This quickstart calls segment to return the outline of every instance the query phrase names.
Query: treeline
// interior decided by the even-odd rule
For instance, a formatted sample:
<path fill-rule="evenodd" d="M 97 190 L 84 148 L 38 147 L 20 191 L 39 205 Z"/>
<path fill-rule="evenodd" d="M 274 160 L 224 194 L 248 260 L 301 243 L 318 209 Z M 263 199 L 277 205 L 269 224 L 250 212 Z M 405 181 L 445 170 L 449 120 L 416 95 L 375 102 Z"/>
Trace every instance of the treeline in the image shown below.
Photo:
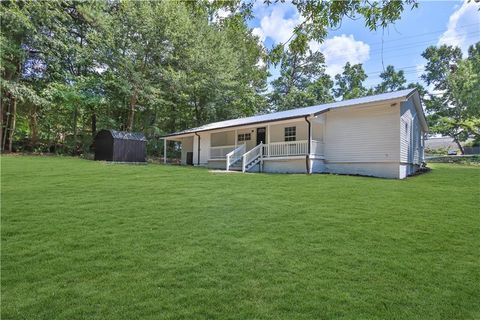
<path fill-rule="evenodd" d="M 100 1 L 90 2 L 58 1 L 2 1 L 1 9 L 2 147 L 5 151 L 17 149 L 77 153 L 88 151 L 94 134 L 100 128 L 142 131 L 152 138 L 163 133 L 203 124 L 210 121 L 254 114 L 262 111 L 267 107 L 265 94 L 267 74 L 266 67 L 258 66 L 265 58 L 265 51 L 246 24 L 250 8 L 241 4 L 225 3 L 158 1 Z M 230 5 L 233 13 L 226 19 L 220 19 L 215 12 Z M 152 143 L 150 152 L 155 152 L 156 145 Z"/>
<path fill-rule="evenodd" d="M 162 134 L 211 122 L 279 110 L 283 110 L 408 88 L 417 87 L 424 98 L 432 131 L 451 135 L 459 145 L 469 137 L 478 137 L 480 125 L 479 104 L 480 44 L 472 46 L 465 59 L 459 49 L 451 46 L 429 47 L 422 55 L 428 61 L 422 79 L 436 90 L 432 95 L 418 83 L 407 83 L 403 71 L 388 65 L 380 76 L 381 82 L 372 88 L 365 87 L 366 74 L 361 64 L 353 65 L 347 63 L 341 73 L 332 78 L 325 73 L 325 62 L 322 53 L 308 51 L 308 36 L 324 38 L 326 27 L 334 26 L 348 10 L 357 10 L 355 6 L 336 7 L 334 2 L 318 3 L 329 8 L 331 18 L 309 28 L 297 28 L 291 42 L 277 46 L 268 52 L 248 27 L 247 22 L 251 17 L 252 4 L 236 1 L 111 1 L 81 2 L 57 0 L 53 1 L 1 1 L 1 50 L 1 149 L 12 151 L 34 151 L 78 154 L 90 151 L 92 139 L 98 129 L 106 128 L 144 132 L 149 139 L 149 154 L 160 154 L 162 149 L 158 137 Z M 393 1 L 394 6 L 387 6 L 380 11 L 358 10 L 374 18 L 365 21 L 394 21 L 403 8 Z M 268 67 L 271 63 L 280 66 L 280 76 L 271 82 L 271 89 L 267 90 Z M 298 5 L 300 11 L 308 9 L 312 17 L 321 12 Z M 231 13 L 226 17 L 220 18 L 220 11 Z M 372 4 L 361 2 L 367 8 Z"/>

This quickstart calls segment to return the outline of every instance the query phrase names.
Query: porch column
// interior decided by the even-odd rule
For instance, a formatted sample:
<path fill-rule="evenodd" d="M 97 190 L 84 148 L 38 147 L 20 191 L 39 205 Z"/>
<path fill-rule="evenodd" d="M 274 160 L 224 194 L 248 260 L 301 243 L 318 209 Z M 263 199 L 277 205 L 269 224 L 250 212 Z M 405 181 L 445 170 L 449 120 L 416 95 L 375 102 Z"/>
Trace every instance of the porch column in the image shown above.
<path fill-rule="evenodd" d="M 313 144 L 312 146 L 313 134 L 313 125 L 314 119 L 311 118 L 311 122 L 312 122 L 310 126 L 310 130 L 309 137 L 310 138 L 308 142 L 309 143 L 310 157 L 312 153 L 313 148 L 312 150 Z"/>
<path fill-rule="evenodd" d="M 270 157 L 270 124 L 267 124 L 267 157 Z"/>
<path fill-rule="evenodd" d="M 164 138 L 164 164 L 168 163 L 167 162 L 167 138 Z"/>
<path fill-rule="evenodd" d="M 235 135 L 234 139 L 235 143 L 234 142 L 235 148 L 235 149 L 237 148 L 237 144 L 238 134 L 237 135 L 238 129 L 235 129 L 234 134 Z"/>

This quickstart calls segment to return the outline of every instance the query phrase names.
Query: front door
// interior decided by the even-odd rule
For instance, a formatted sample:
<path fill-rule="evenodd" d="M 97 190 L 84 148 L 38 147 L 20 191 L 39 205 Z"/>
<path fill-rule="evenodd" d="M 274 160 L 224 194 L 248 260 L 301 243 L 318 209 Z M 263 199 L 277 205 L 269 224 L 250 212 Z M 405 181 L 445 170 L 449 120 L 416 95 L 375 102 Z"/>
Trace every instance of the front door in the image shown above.
<path fill-rule="evenodd" d="M 262 128 L 257 128 L 256 136 L 257 142 L 256 140 L 256 145 L 258 145 L 262 142 L 264 145 L 266 142 L 266 128 L 264 127 L 260 127 Z"/>

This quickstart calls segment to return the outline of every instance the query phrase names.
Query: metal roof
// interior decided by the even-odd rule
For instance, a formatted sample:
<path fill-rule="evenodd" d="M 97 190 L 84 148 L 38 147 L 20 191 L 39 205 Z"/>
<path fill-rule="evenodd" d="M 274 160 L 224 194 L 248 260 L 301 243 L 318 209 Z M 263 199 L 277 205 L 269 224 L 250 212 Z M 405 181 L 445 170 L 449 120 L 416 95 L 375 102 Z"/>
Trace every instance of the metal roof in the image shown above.
<path fill-rule="evenodd" d="M 147 141 L 144 134 L 139 132 L 130 132 L 111 130 L 107 130 L 105 131 L 109 131 L 114 139 L 132 140 L 143 141 Z"/>
<path fill-rule="evenodd" d="M 407 89 L 398 91 L 364 97 L 324 104 L 313 106 L 266 114 L 217 122 L 212 123 L 201 126 L 169 134 L 164 137 L 166 137 L 187 134 L 196 132 L 214 130 L 229 127 L 241 126 L 251 124 L 269 122 L 304 117 L 310 115 L 316 115 L 330 110 L 335 108 L 348 107 L 365 104 L 407 98 L 417 90 L 415 89 Z"/>

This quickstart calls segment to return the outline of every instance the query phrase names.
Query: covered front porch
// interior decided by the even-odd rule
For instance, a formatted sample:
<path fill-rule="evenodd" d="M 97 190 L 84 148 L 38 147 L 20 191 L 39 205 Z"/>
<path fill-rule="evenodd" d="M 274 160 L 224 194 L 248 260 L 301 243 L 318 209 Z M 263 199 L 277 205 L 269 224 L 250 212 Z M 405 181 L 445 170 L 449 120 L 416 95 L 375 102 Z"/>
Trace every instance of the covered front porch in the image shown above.
<path fill-rule="evenodd" d="M 263 158 L 270 158 L 304 156 L 308 154 L 319 156 L 323 156 L 323 147 L 324 121 L 323 117 L 314 118 L 308 122 L 300 120 L 277 122 L 273 124 L 263 124 L 247 128 L 219 131 L 211 133 L 211 144 L 209 150 L 209 160 L 225 160 L 228 154 L 238 148 L 243 148 L 246 153 L 262 143 L 263 147 Z"/>
<path fill-rule="evenodd" d="M 319 116 L 300 120 L 298 119 L 257 125 L 246 128 L 239 128 L 214 132 L 211 133 L 208 163 L 210 167 L 221 168 L 228 170 L 238 170 L 247 171 L 254 166 L 258 165 L 262 166 L 265 161 L 303 159 L 307 156 L 312 159 L 323 159 L 324 139 L 324 116 Z"/>
<path fill-rule="evenodd" d="M 265 162 L 272 161 L 298 161 L 308 159 L 323 160 L 324 152 L 325 118 L 323 114 L 315 117 L 300 118 L 264 123 L 253 124 L 246 126 L 241 126 L 187 134 L 164 138 L 166 142 L 175 140 L 180 146 L 182 157 L 181 164 L 202 165 L 217 169 L 248 171 L 255 167 L 262 169 Z"/>

